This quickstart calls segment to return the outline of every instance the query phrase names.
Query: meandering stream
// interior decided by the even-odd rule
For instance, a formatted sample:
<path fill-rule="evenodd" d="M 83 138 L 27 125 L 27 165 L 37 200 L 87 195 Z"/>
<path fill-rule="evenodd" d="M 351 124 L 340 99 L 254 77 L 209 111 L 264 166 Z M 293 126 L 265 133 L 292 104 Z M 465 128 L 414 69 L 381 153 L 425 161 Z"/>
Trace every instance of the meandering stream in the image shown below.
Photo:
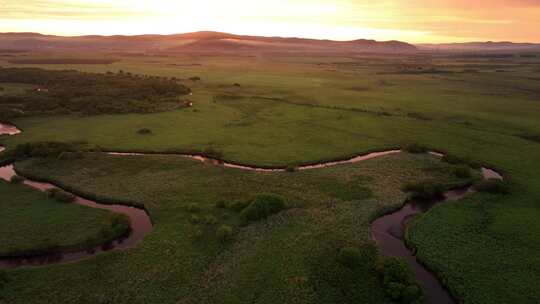
<path fill-rule="evenodd" d="M 475 192 L 471 186 L 446 192 L 441 198 L 427 202 L 408 200 L 400 210 L 379 218 L 372 223 L 371 230 L 372 236 L 382 254 L 402 258 L 413 268 L 417 280 L 425 290 L 427 302 L 439 304 L 454 303 L 456 302 L 434 274 L 424 267 L 416 258 L 415 253 L 408 249 L 405 243 L 405 233 L 408 220 L 414 216 L 425 212 L 441 203 L 459 200 Z M 103 251 L 132 248 L 152 230 L 152 222 L 146 211 L 138 208 L 120 205 L 109 205 L 96 202 L 77 196 L 75 203 L 93 208 L 104 209 L 127 215 L 131 223 L 131 231 L 128 236 L 105 245 L 85 251 L 28 258 L 22 258 L 0 259 L 0 268 L 12 268 L 24 266 L 37 266 L 46 264 L 75 261 L 89 257 Z M 304 170 L 317 169 L 349 163 L 355 163 L 383 156 L 399 153 L 402 150 L 390 150 L 362 155 L 339 161 L 326 162 L 296 167 L 297 170 Z M 200 155 L 188 154 L 177 154 L 186 157 L 230 168 L 261 172 L 282 172 L 287 169 L 282 168 L 270 169 L 225 162 Z M 43 191 L 58 187 L 52 184 L 26 180 L 25 184 L 33 188 Z M 8 181 L 16 174 L 12 164 L 0 168 L 0 178 Z M 20 134 L 20 130 L 13 126 L 0 123 L 0 135 L 11 135 Z M 486 168 L 481 168 L 484 179 L 503 179 L 502 175 L 493 170 Z M 123 156 L 140 156 L 148 154 L 139 153 L 109 152 L 108 155 Z M 441 157 L 441 153 L 429 152 L 434 155 Z M 4 149 L 0 145 L 0 152 Z"/>

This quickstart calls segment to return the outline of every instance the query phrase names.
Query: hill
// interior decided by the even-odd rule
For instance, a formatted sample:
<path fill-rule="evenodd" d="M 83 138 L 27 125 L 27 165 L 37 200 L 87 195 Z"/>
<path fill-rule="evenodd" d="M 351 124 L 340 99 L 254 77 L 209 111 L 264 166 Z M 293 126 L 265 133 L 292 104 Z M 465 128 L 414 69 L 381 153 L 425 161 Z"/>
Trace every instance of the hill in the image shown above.
<path fill-rule="evenodd" d="M 314 52 L 346 52 L 403 53 L 417 52 L 417 48 L 410 44 L 398 41 L 386 41 L 382 42 L 373 40 L 338 41 L 296 38 L 248 36 L 206 31 L 190 33 L 169 35 L 103 36 L 85 36 L 69 37 L 45 35 L 34 33 L 0 33 L 0 49 L 7 50 L 77 50 L 110 51 L 135 51 L 139 52 L 150 51 L 189 52 Z"/>
<path fill-rule="evenodd" d="M 495 42 L 490 41 L 486 42 L 477 42 L 457 43 L 435 44 L 420 44 L 416 46 L 422 50 L 428 50 L 451 51 L 540 51 L 540 44 L 530 43 L 517 43 L 504 41 L 502 42 Z"/>

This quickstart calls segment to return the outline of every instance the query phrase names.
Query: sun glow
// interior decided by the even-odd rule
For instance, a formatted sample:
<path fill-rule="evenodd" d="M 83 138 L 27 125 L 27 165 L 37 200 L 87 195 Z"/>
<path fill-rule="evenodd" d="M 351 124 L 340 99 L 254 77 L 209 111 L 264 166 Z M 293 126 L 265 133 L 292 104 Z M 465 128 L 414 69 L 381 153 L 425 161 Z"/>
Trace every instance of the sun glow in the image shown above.
<path fill-rule="evenodd" d="M 205 30 L 221 31 L 242 34 L 292 36 L 346 40 L 364 38 L 383 40 L 395 39 L 417 42 L 480 40 L 496 40 L 503 39 L 540 41 L 540 36 L 535 29 L 540 28 L 540 5 L 532 1 L 513 1 L 507 0 L 479 1 L 469 5 L 463 1 L 428 0 L 402 1 L 391 0 L 382 2 L 341 0 L 304 0 L 272 1 L 232 0 L 228 1 L 212 0 L 187 1 L 181 0 L 91 0 L 4 0 L 0 5 L 0 31 L 27 31 L 65 35 L 104 34 L 141 34 L 150 33 L 165 34 Z M 508 16 L 520 16 L 516 20 Z"/>

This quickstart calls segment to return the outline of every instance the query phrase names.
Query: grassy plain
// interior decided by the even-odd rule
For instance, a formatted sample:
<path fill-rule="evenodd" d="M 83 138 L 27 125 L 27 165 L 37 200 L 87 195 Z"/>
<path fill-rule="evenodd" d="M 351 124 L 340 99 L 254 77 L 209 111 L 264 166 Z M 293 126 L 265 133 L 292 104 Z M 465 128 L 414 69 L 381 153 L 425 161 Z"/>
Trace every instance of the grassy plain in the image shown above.
<path fill-rule="evenodd" d="M 2 211 L 2 220 L 0 224 L 0 257 L 33 253 L 37 254 L 62 250 L 73 250 L 89 248 L 93 245 L 98 245 L 104 242 L 103 235 L 108 235 L 121 233 L 125 231 L 111 231 L 113 221 L 119 216 L 107 211 L 97 210 L 74 204 L 63 203 L 47 198 L 46 194 L 23 185 L 15 185 L 0 181 L 0 207 Z"/>
<path fill-rule="evenodd" d="M 537 241 L 540 192 L 540 144 L 534 140 L 540 133 L 540 74 L 538 58 L 469 58 L 425 55 L 409 57 L 345 56 L 294 57 L 282 56 L 171 56 L 128 57 L 109 65 L 41 65 L 53 69 L 71 68 L 97 72 L 121 70 L 135 73 L 177 77 L 193 89 L 193 108 L 148 115 L 135 114 L 86 117 L 70 116 L 21 118 L 14 122 L 26 132 L 17 136 L 0 139 L 9 148 L 28 141 L 85 141 L 109 150 L 171 151 L 202 150 L 210 146 L 221 151 L 227 160 L 260 165 L 286 165 L 334 158 L 414 142 L 480 162 L 503 171 L 511 184 L 511 194 L 504 196 L 476 195 L 459 204 L 445 205 L 419 218 L 409 230 L 410 242 L 418 248 L 419 256 L 427 265 L 441 273 L 451 291 L 466 303 L 534 303 L 540 301 L 540 293 L 534 286 L 540 279 L 537 267 L 540 248 Z M 209 253 L 203 256 L 177 249 L 193 245 L 188 239 L 176 240 L 177 234 L 186 236 L 192 230 L 185 213 L 169 212 L 187 202 L 204 203 L 206 196 L 222 196 L 218 190 L 177 192 L 148 190 L 169 186 L 176 181 L 191 183 L 190 175 L 180 175 L 173 179 L 146 178 L 144 188 L 131 186 L 129 168 L 137 166 L 133 160 L 106 170 L 107 159 L 76 166 L 92 172 L 101 168 L 119 184 L 95 186 L 103 176 L 84 175 L 79 179 L 68 170 L 58 177 L 86 189 L 134 199 L 149 198 L 143 202 L 151 209 L 162 205 L 165 211 L 156 211 L 156 231 L 147 238 L 140 249 L 101 257 L 90 263 L 55 267 L 54 282 L 63 282 L 61 274 L 77 278 L 69 284 L 73 291 L 53 291 L 44 285 L 39 292 L 51 294 L 51 299 L 71 301 L 94 299 L 101 293 L 109 301 L 140 301 L 189 302 L 186 297 L 200 282 L 169 271 L 176 267 L 186 273 L 202 273 L 221 249 L 213 242 L 197 243 Z M 318 245 L 297 233 L 298 243 L 290 241 L 292 237 L 280 237 L 281 230 L 325 229 L 312 219 L 306 223 L 284 221 L 290 229 L 281 225 L 241 230 L 233 247 L 247 248 L 246 257 L 233 254 L 214 268 L 223 275 L 239 282 L 214 284 L 211 273 L 203 285 L 238 290 L 231 293 L 230 303 L 256 295 L 260 303 L 271 297 L 245 278 L 260 278 L 260 285 L 266 287 L 262 276 L 271 275 L 281 278 L 279 271 L 294 271 L 295 267 L 272 269 L 273 257 L 289 261 L 285 254 L 296 249 L 286 243 Z M 13 273 L 18 291 L 22 288 L 30 276 L 50 278 L 52 270 L 26 270 Z M 260 182 L 268 177 L 262 174 L 257 183 L 227 190 L 243 194 L 270 190 L 271 184 Z M 271 286 L 280 299 L 303 294 L 288 284 Z M 89 277 L 94 277 L 95 291 L 76 295 L 77 285 Z M 244 259 L 259 260 L 262 266 L 230 272 Z M 396 188 L 386 187 L 384 196 L 377 196 L 377 205 L 390 201 Z M 149 163 L 137 173 L 152 178 L 156 170 Z M 352 212 L 364 219 L 377 207 Z M 161 278 L 132 275 L 144 271 L 163 274 Z M 107 282 L 126 282 L 115 292 L 108 287 Z M 152 268 L 152 261 L 167 259 L 171 264 Z M 311 198 L 321 203 L 332 197 L 318 193 Z M 288 195 L 294 199 L 304 189 L 291 187 Z M 277 230 L 252 237 L 249 232 L 273 228 Z M 177 222 L 176 230 L 163 227 L 160 222 Z M 218 288 L 209 288 L 209 296 L 226 294 Z M 140 128 L 152 129 L 151 136 L 136 134 Z M 135 294 L 129 292 L 130 288 L 143 288 L 147 292 Z M 385 162 L 370 163 L 384 172 Z M 296 282 L 301 285 L 305 276 L 300 270 Z M 173 287 L 179 289 L 174 297 L 166 293 Z M 310 248 L 306 252 L 298 248 L 297 263 Z M 202 77 L 198 83 L 186 79 L 193 76 Z M 205 184 L 220 188 L 220 183 L 209 181 Z M 402 166 L 396 166 L 394 174 L 402 174 Z M 306 295 L 301 302 L 317 302 Z M 49 176 L 57 174 L 56 169 L 42 174 Z M 375 288 L 373 302 L 380 301 Z M 135 271 L 128 261 L 141 267 Z M 56 164 L 61 168 L 77 164 Z M 327 189 L 326 181 L 317 185 Z"/>
<path fill-rule="evenodd" d="M 436 179 L 450 183 L 459 182 L 447 165 L 433 156 L 404 153 L 360 163 L 316 170 L 264 174 L 220 167 L 177 156 L 109 156 L 101 154 L 87 155 L 82 159 L 70 161 L 35 159 L 18 164 L 19 170 L 111 197 L 144 203 L 155 223 L 154 231 L 134 250 L 113 252 L 74 264 L 10 272 L 12 280 L 4 292 L 7 303 L 28 303 L 36 300 L 35 294 L 43 295 L 39 299 L 59 303 L 95 303 L 101 301 L 120 303 L 242 303 L 250 301 L 261 303 L 289 302 L 302 303 L 380 303 L 385 301 L 383 291 L 368 255 L 365 264 L 353 271 L 340 265 L 337 260 L 339 249 L 345 246 L 367 247 L 372 243 L 369 233 L 369 220 L 378 211 L 402 205 L 406 195 L 399 189 L 404 183 L 417 180 Z M 217 203 L 224 200 L 228 204 L 263 192 L 277 194 L 287 198 L 287 210 L 264 221 L 243 226 L 238 213 L 228 208 L 217 208 Z M 223 245 L 216 237 L 216 229 L 223 224 L 233 227 L 234 237 Z"/>

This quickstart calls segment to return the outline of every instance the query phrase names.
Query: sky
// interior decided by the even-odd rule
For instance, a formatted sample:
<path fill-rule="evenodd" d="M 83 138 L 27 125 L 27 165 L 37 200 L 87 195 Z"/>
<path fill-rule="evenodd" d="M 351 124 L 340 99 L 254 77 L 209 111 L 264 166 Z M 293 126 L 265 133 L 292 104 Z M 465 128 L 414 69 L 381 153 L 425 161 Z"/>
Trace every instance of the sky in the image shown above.
<path fill-rule="evenodd" d="M 349 0 L 152 0 L 0 0 L 0 32 L 33 32 L 70 36 L 99 34 L 104 35 L 125 34 L 170 34 L 206 30 L 253 35 L 317 38 L 339 40 L 367 39 L 386 40 L 399 40 L 416 43 L 426 43 L 484 41 L 540 42 L 540 0 L 410 0 L 406 1 L 390 0 L 369 1 Z"/>

